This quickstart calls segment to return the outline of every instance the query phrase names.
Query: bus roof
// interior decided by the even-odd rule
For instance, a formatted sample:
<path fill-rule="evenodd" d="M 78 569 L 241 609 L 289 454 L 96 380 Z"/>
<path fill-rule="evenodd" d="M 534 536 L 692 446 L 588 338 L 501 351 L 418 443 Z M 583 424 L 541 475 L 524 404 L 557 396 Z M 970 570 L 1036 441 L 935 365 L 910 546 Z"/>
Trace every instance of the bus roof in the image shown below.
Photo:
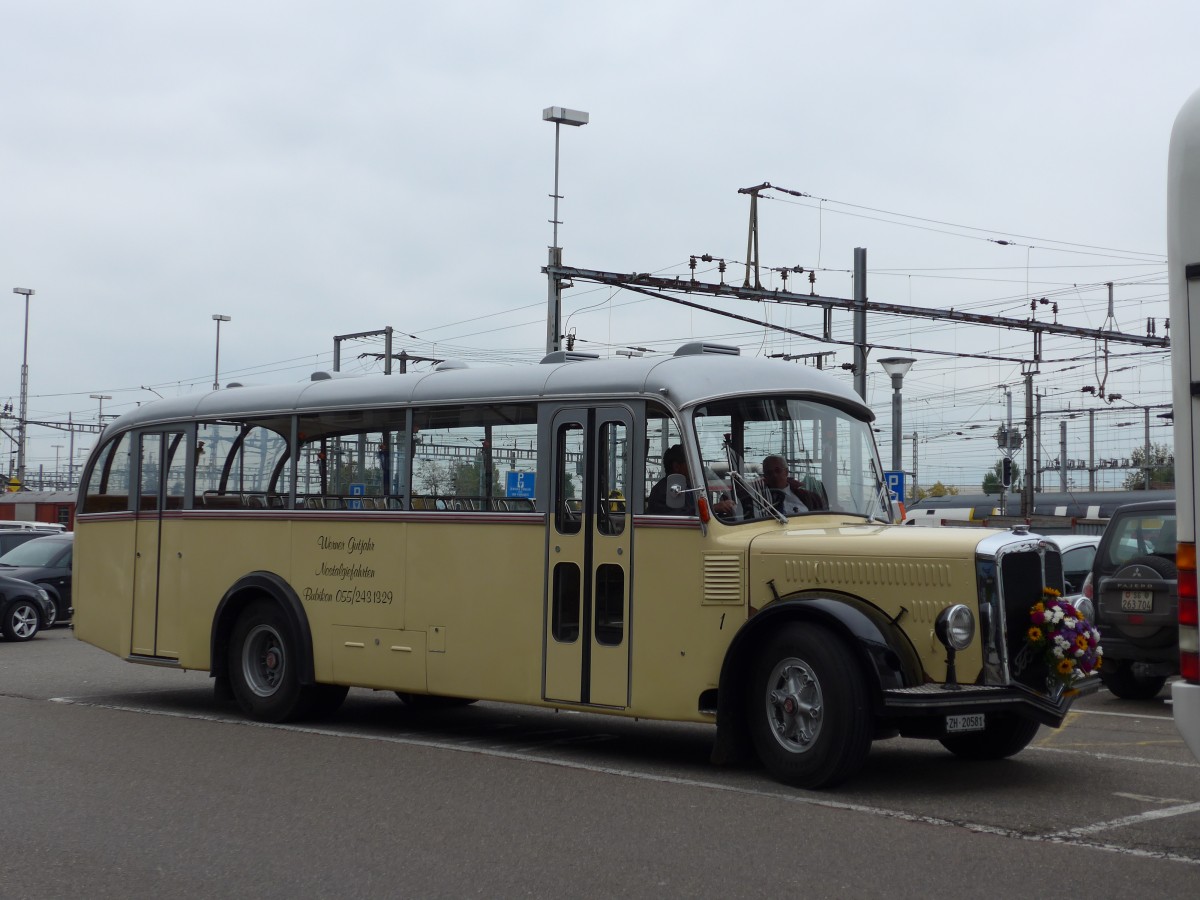
<path fill-rule="evenodd" d="M 637 396 L 657 399 L 679 410 L 722 396 L 774 394 L 801 395 L 836 406 L 865 421 L 872 421 L 875 415 L 847 385 L 826 372 L 784 361 L 739 356 L 693 344 L 682 346 L 676 355 L 609 359 L 562 359 L 569 354 L 551 354 L 539 365 L 473 368 L 445 362 L 431 371 L 393 375 L 332 376 L 327 373 L 315 373 L 312 380 L 293 384 L 234 388 L 150 402 L 114 420 L 106 429 L 120 430 L 150 423 L 316 411 L 346 407 L 379 408 L 403 404 L 421 405 L 453 402 L 488 403 L 537 399 L 588 400 Z"/>

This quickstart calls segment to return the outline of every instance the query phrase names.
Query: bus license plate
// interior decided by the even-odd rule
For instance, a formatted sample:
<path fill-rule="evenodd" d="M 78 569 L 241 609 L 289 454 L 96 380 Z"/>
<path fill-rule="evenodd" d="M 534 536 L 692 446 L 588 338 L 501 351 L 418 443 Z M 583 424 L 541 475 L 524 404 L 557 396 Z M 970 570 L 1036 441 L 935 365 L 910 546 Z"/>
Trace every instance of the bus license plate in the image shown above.
<path fill-rule="evenodd" d="M 1121 598 L 1121 611 L 1126 612 L 1153 612 L 1153 591 L 1123 590 Z"/>
<path fill-rule="evenodd" d="M 980 731 L 985 729 L 986 721 L 985 714 L 971 714 L 967 715 L 946 715 L 945 727 L 946 733 L 954 733 Z"/>

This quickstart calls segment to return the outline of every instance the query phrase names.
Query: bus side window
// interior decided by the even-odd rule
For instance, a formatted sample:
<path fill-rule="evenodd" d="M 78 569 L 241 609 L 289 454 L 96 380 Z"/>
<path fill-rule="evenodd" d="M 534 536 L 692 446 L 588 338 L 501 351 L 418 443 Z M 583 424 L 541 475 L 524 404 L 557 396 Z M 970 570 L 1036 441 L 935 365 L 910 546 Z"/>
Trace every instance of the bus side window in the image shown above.
<path fill-rule="evenodd" d="M 533 403 L 424 408 L 413 412 L 412 473 L 413 492 L 424 499 L 424 509 L 465 513 L 492 514 L 531 508 L 537 471 L 537 409 Z M 420 508 L 414 496 L 413 509 Z"/>
<path fill-rule="evenodd" d="M 681 443 L 681 433 L 678 424 L 665 409 L 648 403 L 647 407 L 645 468 L 642 489 L 643 505 L 641 509 L 645 510 L 644 502 L 657 482 L 667 476 L 662 460 L 664 454 L 670 447 Z"/>
<path fill-rule="evenodd" d="M 130 456 L 131 438 L 127 432 L 116 440 L 110 442 L 96 459 L 92 470 L 88 476 L 88 485 L 80 512 L 88 513 L 127 511 L 129 503 L 129 485 L 131 462 Z"/>

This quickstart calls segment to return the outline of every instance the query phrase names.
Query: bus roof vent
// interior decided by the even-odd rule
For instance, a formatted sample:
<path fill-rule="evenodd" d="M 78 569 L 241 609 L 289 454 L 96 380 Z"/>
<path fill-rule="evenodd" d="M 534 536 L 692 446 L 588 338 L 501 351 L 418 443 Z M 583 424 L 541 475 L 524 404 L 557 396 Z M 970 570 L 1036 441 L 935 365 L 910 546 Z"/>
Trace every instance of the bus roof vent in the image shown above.
<path fill-rule="evenodd" d="M 674 356 L 681 356 L 707 354 L 730 355 L 740 355 L 740 348 L 735 346 L 703 342 L 693 342 L 682 345 L 675 351 Z"/>
<path fill-rule="evenodd" d="M 445 371 L 463 369 L 469 368 L 468 364 L 464 361 L 456 359 L 448 359 L 440 362 L 434 366 L 433 371 Z"/>
<path fill-rule="evenodd" d="M 313 372 L 310 377 L 310 381 L 319 381 L 359 377 L 359 376 L 353 373 L 347 373 L 338 371 L 324 370 Z"/>
<path fill-rule="evenodd" d="M 599 354 L 579 351 L 571 351 L 559 350 L 548 354 L 540 362 L 544 364 L 552 364 L 572 362 L 578 362 L 590 360 L 599 359 Z"/>

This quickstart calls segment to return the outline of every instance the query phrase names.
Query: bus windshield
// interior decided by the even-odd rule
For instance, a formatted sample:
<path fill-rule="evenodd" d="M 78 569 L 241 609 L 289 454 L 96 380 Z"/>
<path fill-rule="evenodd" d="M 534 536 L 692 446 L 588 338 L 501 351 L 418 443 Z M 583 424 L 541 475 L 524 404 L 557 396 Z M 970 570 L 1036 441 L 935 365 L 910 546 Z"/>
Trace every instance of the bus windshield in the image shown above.
<path fill-rule="evenodd" d="M 726 498 L 734 500 L 738 510 L 734 518 L 745 521 L 822 512 L 838 512 L 882 520 L 890 518 L 870 424 L 834 407 L 805 399 L 771 396 L 737 398 L 709 403 L 695 409 L 694 424 L 705 471 L 708 495 L 714 504 Z"/>

